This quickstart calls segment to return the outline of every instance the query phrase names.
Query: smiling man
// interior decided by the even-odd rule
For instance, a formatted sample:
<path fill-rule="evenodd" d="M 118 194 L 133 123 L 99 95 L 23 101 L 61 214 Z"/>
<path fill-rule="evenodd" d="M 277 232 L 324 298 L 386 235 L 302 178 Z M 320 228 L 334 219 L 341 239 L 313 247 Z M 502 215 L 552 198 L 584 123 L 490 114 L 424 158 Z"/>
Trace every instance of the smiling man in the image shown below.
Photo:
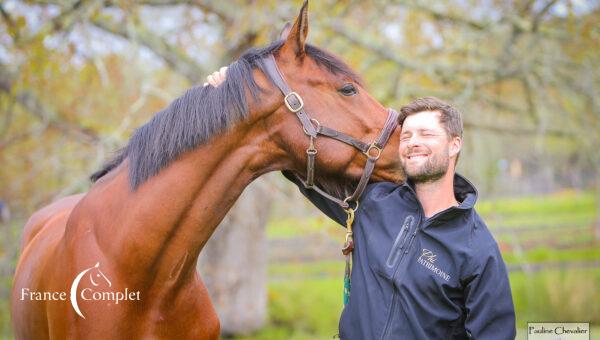
<path fill-rule="evenodd" d="M 463 124 L 460 112 L 438 98 L 428 97 L 416 100 L 400 109 L 401 130 L 399 151 L 402 167 L 408 179 L 404 184 L 384 183 L 370 184 L 361 198 L 361 204 L 356 214 L 354 229 L 355 249 L 353 255 L 352 287 L 349 304 L 344 308 L 339 324 L 340 338 L 348 339 L 514 339 L 516 333 L 514 310 L 507 272 L 496 242 L 474 208 L 478 193 L 473 185 L 454 171 L 462 145 Z M 345 220 L 345 211 L 312 191 L 305 189 L 293 177 L 286 174 L 317 207 L 342 225 Z"/>
<path fill-rule="evenodd" d="M 354 224 L 354 241 L 352 283 L 349 302 L 345 307 L 340 318 L 339 333 L 341 339 L 513 339 L 516 335 L 514 310 L 507 271 L 496 242 L 474 208 L 478 193 L 473 185 L 463 177 L 454 172 L 462 145 L 463 124 L 460 112 L 448 104 L 436 98 L 427 97 L 416 100 L 401 108 L 399 118 L 401 126 L 399 153 L 407 181 L 400 185 L 388 182 L 369 184 L 361 197 Z M 305 196 L 322 211 L 343 226 L 347 215 L 342 208 L 313 191 L 305 188 L 293 174 L 284 171 L 285 176 L 296 184 Z M 208 77 L 209 84 L 216 86 L 225 78 L 226 68 Z"/>

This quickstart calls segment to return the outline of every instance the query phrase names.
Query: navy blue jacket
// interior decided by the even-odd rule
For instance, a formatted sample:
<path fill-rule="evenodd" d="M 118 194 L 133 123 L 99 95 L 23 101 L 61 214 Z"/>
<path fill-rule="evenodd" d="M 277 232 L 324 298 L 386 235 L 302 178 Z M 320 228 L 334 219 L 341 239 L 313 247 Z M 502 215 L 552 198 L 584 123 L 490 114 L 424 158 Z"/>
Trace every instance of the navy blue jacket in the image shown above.
<path fill-rule="evenodd" d="M 353 255 L 352 285 L 349 304 L 343 310 L 339 325 L 340 338 L 345 340 L 360 339 L 514 339 L 516 335 L 514 310 L 507 271 L 496 242 L 474 208 L 478 193 L 473 185 L 460 175 L 454 175 L 454 193 L 460 204 L 426 218 L 410 182 L 399 185 L 387 182 L 369 184 L 362 196 L 353 227 L 355 244 Z M 338 205 L 305 188 L 288 173 L 283 174 L 298 185 L 302 193 L 323 212 L 343 226 L 347 215 Z"/>

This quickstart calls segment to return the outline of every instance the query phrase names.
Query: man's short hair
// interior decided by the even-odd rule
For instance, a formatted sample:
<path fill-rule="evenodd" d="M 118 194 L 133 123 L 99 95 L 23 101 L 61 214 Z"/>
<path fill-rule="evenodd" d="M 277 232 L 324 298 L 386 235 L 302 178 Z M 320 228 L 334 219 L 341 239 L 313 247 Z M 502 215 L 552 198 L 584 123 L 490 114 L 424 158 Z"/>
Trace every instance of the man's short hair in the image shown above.
<path fill-rule="evenodd" d="M 463 132 L 463 125 L 462 116 L 460 112 L 449 104 L 435 97 L 424 97 L 415 100 L 412 102 L 404 106 L 400 109 L 399 124 L 402 125 L 404 121 L 408 116 L 425 111 L 436 111 L 440 113 L 440 122 L 450 138 L 457 137 L 462 138 Z"/>

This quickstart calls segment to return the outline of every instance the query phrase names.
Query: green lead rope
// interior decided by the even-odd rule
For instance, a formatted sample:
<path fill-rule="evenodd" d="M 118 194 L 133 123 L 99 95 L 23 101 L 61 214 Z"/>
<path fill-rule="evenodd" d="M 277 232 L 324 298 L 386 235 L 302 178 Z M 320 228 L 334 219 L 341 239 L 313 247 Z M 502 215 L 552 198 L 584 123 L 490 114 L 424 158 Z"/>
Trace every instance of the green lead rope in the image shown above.
<path fill-rule="evenodd" d="M 346 258 L 346 262 L 344 278 L 343 298 L 344 306 L 348 305 L 350 298 L 351 285 L 352 259 L 352 254 L 354 247 L 352 226 L 353 224 L 355 212 L 358 208 L 358 202 L 357 200 L 355 209 L 349 208 L 345 210 L 347 214 L 346 227 L 347 230 L 345 243 L 342 252 Z"/>
<path fill-rule="evenodd" d="M 349 254 L 350 255 L 346 255 L 346 262 L 344 279 L 343 300 L 344 306 L 346 306 L 349 302 L 350 298 L 351 282 L 351 255 Z"/>

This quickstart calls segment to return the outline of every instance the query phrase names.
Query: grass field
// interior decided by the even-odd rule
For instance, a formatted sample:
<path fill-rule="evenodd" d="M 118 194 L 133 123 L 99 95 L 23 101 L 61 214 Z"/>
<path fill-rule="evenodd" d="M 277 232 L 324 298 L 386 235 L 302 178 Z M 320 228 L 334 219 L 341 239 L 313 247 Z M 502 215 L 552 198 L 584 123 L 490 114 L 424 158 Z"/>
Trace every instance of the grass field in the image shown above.
<path fill-rule="evenodd" d="M 502 233 L 497 238 L 501 240 L 506 233 L 506 229 L 515 231 L 525 228 L 548 228 L 554 230 L 556 226 L 564 226 L 573 227 L 591 225 L 596 215 L 595 206 L 595 197 L 590 193 L 585 193 L 569 190 L 550 195 L 480 201 L 476 205 L 476 209 L 491 230 L 502 229 Z M 272 238 L 288 238 L 301 237 L 309 233 L 322 233 L 334 235 L 344 235 L 338 225 L 321 214 L 308 218 L 282 218 L 272 219 L 267 227 L 267 237 Z"/>
<path fill-rule="evenodd" d="M 269 325 L 259 332 L 246 337 L 240 337 L 235 339 L 331 339 L 337 332 L 338 319 L 342 308 L 341 287 L 341 279 L 343 272 L 343 263 L 327 262 L 329 263 L 279 265 L 271 268 L 270 275 L 292 274 L 287 280 L 278 280 L 269 284 Z M 528 322 L 557 321 L 583 321 L 590 322 L 594 325 L 600 325 L 600 269 L 571 269 L 540 272 L 531 274 L 519 273 L 511 273 L 510 278 L 517 318 L 517 325 L 519 329 L 519 338 L 525 339 L 524 330 Z M 315 273 L 322 274 L 323 278 L 301 279 L 302 275 L 313 277 Z M 595 328 L 593 334 L 600 335 L 600 328 Z"/>

